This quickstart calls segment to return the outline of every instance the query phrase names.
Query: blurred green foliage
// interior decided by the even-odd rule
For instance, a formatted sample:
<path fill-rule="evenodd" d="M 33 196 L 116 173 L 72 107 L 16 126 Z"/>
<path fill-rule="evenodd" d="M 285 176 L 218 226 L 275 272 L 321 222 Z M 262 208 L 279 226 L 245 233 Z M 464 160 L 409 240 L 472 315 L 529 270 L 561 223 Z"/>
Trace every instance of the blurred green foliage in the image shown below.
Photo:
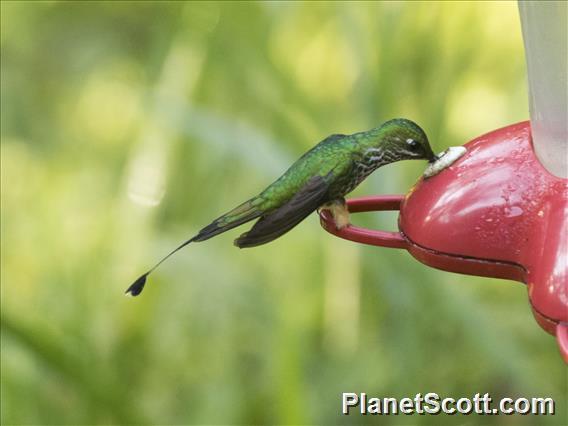
<path fill-rule="evenodd" d="M 457 275 L 426 268 L 401 251 L 363 247 L 331 237 L 320 228 L 315 214 L 279 241 L 257 250 L 236 250 L 231 244 L 238 230 L 183 251 L 155 274 L 143 296 L 133 301 L 121 296 L 127 284 L 161 256 L 217 216 L 262 189 L 304 151 L 330 133 L 363 131 L 397 115 L 413 119 L 425 128 L 436 151 L 528 117 L 524 59 L 516 5 L 512 2 L 257 3 L 105 2 L 1 2 L 2 237 L 1 244 L 2 369 L 1 418 L 3 424 L 217 423 L 328 424 L 338 423 L 427 424 L 566 424 L 566 372 L 553 339 L 534 322 L 522 284 Z M 495 416 L 340 417 L 340 393 L 346 391 L 401 397 L 432 391 L 453 398 L 488 392 L 493 396 L 552 396 L 558 401 L 556 417 Z M 422 162 L 405 162 L 382 168 L 353 194 L 406 193 L 425 166 Z M 396 216 L 367 214 L 355 220 L 369 226 L 395 228 Z"/>

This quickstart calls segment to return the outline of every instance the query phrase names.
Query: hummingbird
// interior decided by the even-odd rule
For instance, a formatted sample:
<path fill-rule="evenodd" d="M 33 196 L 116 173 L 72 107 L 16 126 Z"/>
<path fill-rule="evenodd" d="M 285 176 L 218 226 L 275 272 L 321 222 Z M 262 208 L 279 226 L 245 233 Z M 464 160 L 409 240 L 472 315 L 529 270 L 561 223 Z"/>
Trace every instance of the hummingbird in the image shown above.
<path fill-rule="evenodd" d="M 322 209 L 329 209 L 338 230 L 349 225 L 349 216 L 344 197 L 353 190 L 368 176 L 379 167 L 401 160 L 424 159 L 432 163 L 439 159 L 434 154 L 424 131 L 415 122 L 402 118 L 397 118 L 388 121 L 373 129 L 348 135 L 340 134 L 333 134 L 324 139 L 304 154 L 282 175 L 259 194 L 219 217 L 203 228 L 195 235 L 177 247 L 141 276 L 126 290 L 126 295 L 137 296 L 142 292 L 149 274 L 176 252 L 191 243 L 202 242 L 252 220 L 258 219 L 249 231 L 244 233 L 234 241 L 235 246 L 242 248 L 254 247 L 268 243 L 287 233 L 313 212 Z"/>

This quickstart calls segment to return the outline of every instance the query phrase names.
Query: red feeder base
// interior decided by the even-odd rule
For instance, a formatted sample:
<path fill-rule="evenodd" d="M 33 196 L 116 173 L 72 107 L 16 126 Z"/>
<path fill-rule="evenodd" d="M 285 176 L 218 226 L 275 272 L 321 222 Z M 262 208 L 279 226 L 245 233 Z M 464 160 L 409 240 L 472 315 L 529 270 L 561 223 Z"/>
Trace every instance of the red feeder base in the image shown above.
<path fill-rule="evenodd" d="M 350 226 L 338 231 L 326 210 L 321 213 L 321 225 L 329 232 L 342 238 L 370 245 L 406 249 L 419 261 L 435 268 L 459 273 L 516 280 L 527 284 L 530 303 L 536 320 L 546 331 L 556 336 L 564 360 L 568 363 L 568 180 L 551 175 L 539 162 L 533 151 L 529 122 L 524 122 L 500 129 L 475 139 L 465 145 L 467 152 L 463 157 L 434 177 L 419 180 L 406 196 L 382 196 L 353 199 L 346 201 L 352 213 L 368 211 L 400 210 L 399 232 L 385 232 Z"/>

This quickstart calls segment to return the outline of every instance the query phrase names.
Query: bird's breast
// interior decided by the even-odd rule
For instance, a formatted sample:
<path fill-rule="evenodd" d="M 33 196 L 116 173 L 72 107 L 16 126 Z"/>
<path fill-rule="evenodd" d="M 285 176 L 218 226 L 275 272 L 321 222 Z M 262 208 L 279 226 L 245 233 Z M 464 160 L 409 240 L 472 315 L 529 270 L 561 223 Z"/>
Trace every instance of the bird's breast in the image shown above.
<path fill-rule="evenodd" d="M 356 162 L 352 168 L 349 174 L 342 179 L 338 182 L 337 198 L 342 197 L 352 191 L 367 177 L 378 167 L 381 165 L 373 162 Z"/>

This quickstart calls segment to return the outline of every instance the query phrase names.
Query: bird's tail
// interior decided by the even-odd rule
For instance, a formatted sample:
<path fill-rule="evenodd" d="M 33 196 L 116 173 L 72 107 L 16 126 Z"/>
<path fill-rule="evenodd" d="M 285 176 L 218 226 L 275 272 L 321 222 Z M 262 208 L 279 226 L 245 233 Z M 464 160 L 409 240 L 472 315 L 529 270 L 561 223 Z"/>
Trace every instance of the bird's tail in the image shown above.
<path fill-rule="evenodd" d="M 192 240 L 196 242 L 204 241 L 240 225 L 257 218 L 265 212 L 259 207 L 263 200 L 258 197 L 256 197 L 244 203 L 213 221 L 212 223 L 200 230 L 198 234 Z"/>
<path fill-rule="evenodd" d="M 187 245 L 193 242 L 199 242 L 204 241 L 240 225 L 257 218 L 264 213 L 260 206 L 263 200 L 259 197 L 255 197 L 240 205 L 234 209 L 218 218 L 210 224 L 202 229 L 194 236 L 181 244 L 163 258 L 150 269 L 136 280 L 126 291 L 126 295 L 136 296 L 140 294 L 144 288 L 148 276 L 160 265 L 171 256 Z"/>

